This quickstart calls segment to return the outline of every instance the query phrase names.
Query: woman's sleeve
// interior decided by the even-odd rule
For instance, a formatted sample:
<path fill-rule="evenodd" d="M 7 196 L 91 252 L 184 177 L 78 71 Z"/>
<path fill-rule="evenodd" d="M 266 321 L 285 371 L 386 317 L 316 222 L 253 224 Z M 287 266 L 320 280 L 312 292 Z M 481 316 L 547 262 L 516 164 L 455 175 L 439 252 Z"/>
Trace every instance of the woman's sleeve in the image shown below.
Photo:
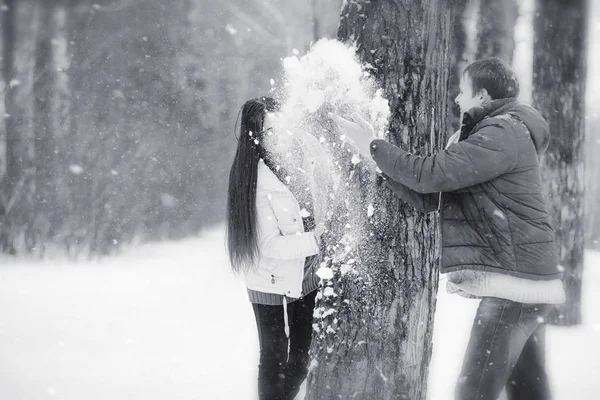
<path fill-rule="evenodd" d="M 269 193 L 257 192 L 256 204 L 257 230 L 258 245 L 260 253 L 267 257 L 277 259 L 284 259 L 288 260 L 302 258 L 317 254 L 319 251 L 318 243 L 313 232 L 300 232 L 290 235 L 283 235 L 280 230 L 277 219 L 271 204 Z"/>

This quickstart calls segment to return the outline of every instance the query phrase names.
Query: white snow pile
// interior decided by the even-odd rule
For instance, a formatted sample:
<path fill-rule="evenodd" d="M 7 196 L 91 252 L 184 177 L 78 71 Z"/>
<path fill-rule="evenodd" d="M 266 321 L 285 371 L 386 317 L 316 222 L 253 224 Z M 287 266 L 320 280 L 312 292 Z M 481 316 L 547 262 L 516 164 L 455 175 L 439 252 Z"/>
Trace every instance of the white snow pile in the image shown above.
<path fill-rule="evenodd" d="M 284 74 L 282 83 L 274 87 L 275 96 L 282 108 L 275 121 L 275 134 L 269 136 L 267 147 L 279 157 L 278 162 L 289 171 L 298 171 L 300 147 L 322 154 L 324 149 L 329 164 L 333 165 L 348 155 L 349 150 L 345 148 L 340 134 L 335 132 L 329 113 L 333 113 L 348 119 L 354 119 L 360 116 L 372 124 L 378 137 L 383 138 L 388 126 L 388 119 L 390 114 L 388 102 L 365 66 L 360 63 L 354 48 L 332 39 L 322 39 L 312 46 L 308 53 L 300 57 L 294 55 L 283 60 Z M 321 150 L 316 148 L 316 144 L 320 145 Z M 307 138 L 307 133 L 313 138 Z"/>
<path fill-rule="evenodd" d="M 387 128 L 388 118 L 390 114 L 388 102 L 382 95 L 382 91 L 364 66 L 359 61 L 354 48 L 332 39 L 322 39 L 312 46 L 309 52 L 302 57 L 294 56 L 283 59 L 284 73 L 283 87 L 279 91 L 278 96 L 282 102 L 283 128 L 298 127 L 306 130 L 318 138 L 322 136 L 320 131 L 325 124 L 328 111 L 346 118 L 351 118 L 357 113 L 373 125 L 378 135 L 382 138 Z"/>

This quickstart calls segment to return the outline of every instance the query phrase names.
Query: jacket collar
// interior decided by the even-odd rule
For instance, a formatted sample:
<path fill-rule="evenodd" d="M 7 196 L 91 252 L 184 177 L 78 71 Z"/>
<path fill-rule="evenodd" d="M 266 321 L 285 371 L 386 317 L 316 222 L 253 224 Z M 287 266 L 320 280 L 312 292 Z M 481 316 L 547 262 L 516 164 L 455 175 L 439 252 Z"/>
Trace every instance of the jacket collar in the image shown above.
<path fill-rule="evenodd" d="M 461 132 L 459 140 L 464 140 L 470 135 L 477 124 L 487 117 L 489 117 L 501 114 L 504 110 L 509 108 L 518 102 L 516 98 L 505 98 L 503 99 L 499 99 L 493 100 L 481 106 L 473 108 L 464 113 L 462 121 Z"/>

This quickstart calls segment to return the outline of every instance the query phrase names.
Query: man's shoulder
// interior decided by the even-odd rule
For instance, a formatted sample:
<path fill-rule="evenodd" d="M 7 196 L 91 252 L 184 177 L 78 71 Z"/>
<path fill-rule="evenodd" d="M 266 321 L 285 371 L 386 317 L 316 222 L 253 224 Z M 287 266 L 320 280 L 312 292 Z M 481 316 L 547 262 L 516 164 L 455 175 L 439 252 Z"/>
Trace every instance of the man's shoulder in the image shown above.
<path fill-rule="evenodd" d="M 497 115 L 484 118 L 475 128 L 474 132 L 488 132 L 495 135 L 499 132 L 505 133 L 516 132 L 523 128 L 526 129 L 522 121 L 518 117 L 507 112 L 502 114 Z M 506 138 L 510 138 L 514 135 L 500 135 Z"/>
<path fill-rule="evenodd" d="M 507 128 L 512 126 L 516 121 L 515 117 L 509 113 L 504 113 L 496 115 L 492 116 L 489 116 L 485 118 L 479 123 L 477 128 L 480 129 L 484 127 L 490 126 L 494 126 L 500 128 Z"/>

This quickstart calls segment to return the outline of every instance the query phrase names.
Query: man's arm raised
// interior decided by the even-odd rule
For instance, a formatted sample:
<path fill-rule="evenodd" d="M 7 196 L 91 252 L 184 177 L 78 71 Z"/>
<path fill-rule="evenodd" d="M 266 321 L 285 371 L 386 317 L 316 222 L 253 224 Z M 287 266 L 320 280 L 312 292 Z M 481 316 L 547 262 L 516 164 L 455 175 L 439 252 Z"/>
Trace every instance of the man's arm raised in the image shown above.
<path fill-rule="evenodd" d="M 371 142 L 370 148 L 372 157 L 382 172 L 394 180 L 419 193 L 449 192 L 488 181 L 509 171 L 514 167 L 518 156 L 516 144 L 509 124 L 499 121 L 488 125 L 466 139 L 450 146 L 446 149 L 430 156 L 416 156 L 402 149 L 383 140 L 375 140 Z"/>

